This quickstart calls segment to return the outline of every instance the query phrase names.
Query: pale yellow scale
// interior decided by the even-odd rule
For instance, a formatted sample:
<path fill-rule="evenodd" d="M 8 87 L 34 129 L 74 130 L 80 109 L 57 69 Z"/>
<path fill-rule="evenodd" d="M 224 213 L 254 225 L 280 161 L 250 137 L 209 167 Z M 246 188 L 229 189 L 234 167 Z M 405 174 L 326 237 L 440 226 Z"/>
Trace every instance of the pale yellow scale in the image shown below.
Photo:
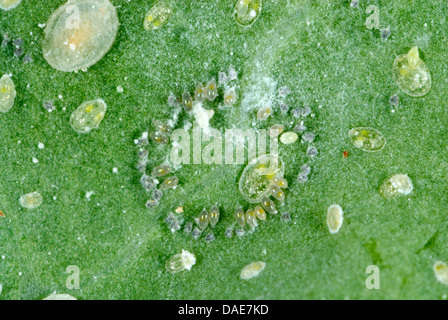
<path fill-rule="evenodd" d="M 436 261 L 433 267 L 433 268 L 435 275 L 438 281 L 446 285 L 448 285 L 448 265 L 445 263 L 441 261 Z"/>
<path fill-rule="evenodd" d="M 358 127 L 352 128 L 349 132 L 349 137 L 355 147 L 363 151 L 370 152 L 375 152 L 379 151 L 383 149 L 386 143 L 386 139 L 382 133 L 376 129 L 368 127 Z"/>
<path fill-rule="evenodd" d="M 338 233 L 343 223 L 343 211 L 340 205 L 332 205 L 328 208 L 327 213 L 327 223 L 329 230 L 330 233 L 333 234 Z"/>
<path fill-rule="evenodd" d="M 255 277 L 259 275 L 261 271 L 263 271 L 267 263 L 260 261 L 257 262 L 254 262 L 248 265 L 243 268 L 240 274 L 240 278 L 244 280 L 247 280 Z"/>
<path fill-rule="evenodd" d="M 97 129 L 104 118 L 107 107 L 106 103 L 102 99 L 97 99 L 97 100 L 85 102 L 74 111 L 71 115 L 70 120 L 70 124 L 73 129 L 79 133 L 88 133 L 93 129 Z"/>
<path fill-rule="evenodd" d="M 150 9 L 145 17 L 144 22 L 144 29 L 149 31 L 151 30 L 155 30 L 161 27 L 167 23 L 172 11 L 171 10 L 170 6 L 166 3 L 162 2 L 160 2 L 156 4 Z"/>
<path fill-rule="evenodd" d="M 191 270 L 192 266 L 195 265 L 196 261 L 196 256 L 186 250 L 182 250 L 182 253 L 178 254 L 175 255 L 168 259 L 165 265 L 167 271 L 174 273 L 180 272 L 184 270 Z"/>
<path fill-rule="evenodd" d="M 42 196 L 39 192 L 35 191 L 21 196 L 20 198 L 20 202 L 21 206 L 27 209 L 34 209 L 38 207 L 42 204 L 43 200 Z"/>
<path fill-rule="evenodd" d="M 411 96 L 416 97 L 422 96 L 428 93 L 431 87 L 431 75 L 429 69 L 424 61 L 420 57 L 418 47 L 414 47 L 406 54 L 399 55 L 394 62 L 393 70 L 396 82 L 402 91 Z"/>
<path fill-rule="evenodd" d="M 262 0 L 237 0 L 234 11 L 235 19 L 237 23 L 245 27 L 250 26 L 257 20 L 261 13 L 262 5 Z"/>
<path fill-rule="evenodd" d="M 381 185 L 379 189 L 379 193 L 385 198 L 389 199 L 394 198 L 401 195 L 406 195 L 410 194 L 413 190 L 413 184 L 411 180 L 408 175 L 404 174 L 395 174 L 384 181 Z"/>
<path fill-rule="evenodd" d="M 12 80 L 8 75 L 3 75 L 1 79 L 0 80 L 0 112 L 6 112 L 10 110 L 14 104 L 16 93 L 14 82 Z"/>

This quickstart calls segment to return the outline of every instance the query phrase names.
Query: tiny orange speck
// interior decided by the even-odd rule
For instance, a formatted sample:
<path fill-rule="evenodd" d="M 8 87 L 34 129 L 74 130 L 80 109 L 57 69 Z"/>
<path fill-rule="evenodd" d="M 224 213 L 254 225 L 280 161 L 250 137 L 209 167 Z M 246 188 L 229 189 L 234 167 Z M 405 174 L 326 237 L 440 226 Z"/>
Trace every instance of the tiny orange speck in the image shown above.
<path fill-rule="evenodd" d="M 343 153 L 343 157 L 345 158 L 348 157 L 349 153 L 348 151 L 344 151 Z"/>

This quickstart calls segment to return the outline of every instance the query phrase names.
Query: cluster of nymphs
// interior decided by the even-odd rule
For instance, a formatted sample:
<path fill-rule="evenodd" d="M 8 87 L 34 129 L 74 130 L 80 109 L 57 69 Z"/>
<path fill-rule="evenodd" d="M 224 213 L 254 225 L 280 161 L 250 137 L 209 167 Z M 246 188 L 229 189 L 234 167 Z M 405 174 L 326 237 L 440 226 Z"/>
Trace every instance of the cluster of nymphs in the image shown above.
<path fill-rule="evenodd" d="M 205 86 L 202 82 L 197 86 L 192 96 L 190 92 L 187 89 L 183 92 L 181 97 L 171 94 L 168 98 L 168 105 L 175 108 L 174 119 L 166 123 L 159 120 L 152 121 L 155 129 L 148 137 L 156 144 L 169 144 L 169 136 L 177 120 L 179 114 L 181 110 L 180 105 L 188 113 L 193 113 L 195 117 L 202 129 L 205 129 L 206 126 L 202 125 L 202 119 L 206 116 L 208 120 L 213 116 L 214 112 L 213 110 L 205 110 L 200 106 L 207 101 L 215 101 L 219 94 L 218 91 L 218 85 L 215 79 L 211 79 Z M 235 69 L 231 67 L 228 72 L 219 72 L 218 77 L 219 85 L 224 88 L 223 102 L 225 106 L 231 106 L 235 104 L 237 100 L 237 95 L 233 80 L 237 80 L 237 73 Z"/>
<path fill-rule="evenodd" d="M 203 239 L 207 242 L 215 241 L 216 237 L 213 231 L 215 227 L 218 223 L 220 218 L 220 210 L 218 206 L 214 206 L 208 210 L 205 207 L 196 218 L 194 218 L 195 223 L 191 222 L 186 222 L 184 225 L 184 218 L 179 214 L 183 213 L 183 207 L 179 207 L 175 210 L 176 214 L 172 212 L 169 213 L 164 220 L 168 227 L 173 233 L 180 230 L 183 227 L 184 232 L 190 235 L 197 240 L 204 234 Z M 264 197 L 261 205 L 254 208 L 250 208 L 245 211 L 240 206 L 235 209 L 234 216 L 239 227 L 234 230 L 233 226 L 228 227 L 225 231 L 225 237 L 230 238 L 235 234 L 239 237 L 243 236 L 247 232 L 243 229 L 247 224 L 252 231 L 258 226 L 258 220 L 266 221 L 267 217 L 266 212 L 277 216 L 278 211 L 274 203 L 268 197 Z M 286 212 L 281 215 L 281 219 L 286 222 L 291 220 L 289 212 Z"/>
<path fill-rule="evenodd" d="M 206 229 L 209 225 L 213 229 L 219 221 L 220 215 L 220 211 L 217 206 L 213 206 L 208 212 L 205 208 L 200 212 L 199 216 L 194 219 L 197 225 L 193 230 L 193 223 L 187 223 L 185 229 L 186 232 L 191 232 L 193 238 L 198 239 Z M 205 241 L 209 242 L 214 240 L 215 238 L 213 231 L 209 231 L 204 237 Z"/>
<path fill-rule="evenodd" d="M 245 232 L 243 228 L 247 224 L 253 231 L 258 225 L 258 220 L 266 221 L 266 211 L 272 214 L 277 214 L 278 212 L 274 204 L 270 199 L 266 197 L 262 202 L 264 209 L 260 206 L 256 206 L 255 208 L 248 208 L 245 213 L 241 207 L 237 207 L 234 214 L 236 220 L 238 224 L 241 228 L 235 230 L 236 236 L 242 236 Z M 232 236 L 233 229 L 230 228 L 226 230 L 226 236 L 228 237 Z"/>
<path fill-rule="evenodd" d="M 210 101 L 214 101 L 218 96 L 218 92 L 217 85 L 215 79 L 211 79 L 205 86 L 201 83 L 196 87 L 194 94 L 194 100 L 201 103 L 205 102 L 206 100 Z M 181 103 L 184 108 L 186 112 L 191 112 L 193 108 L 193 98 L 189 91 L 185 90 L 182 95 Z"/>
<path fill-rule="evenodd" d="M 166 122 L 159 120 L 153 120 L 152 123 L 153 127 L 155 131 L 151 132 L 149 136 L 152 141 L 157 144 L 165 144 L 165 145 L 169 143 L 169 136 L 171 133 L 173 129 L 174 125 L 177 121 L 178 115 L 180 111 L 180 109 L 176 109 L 174 112 L 173 119 Z"/>
<path fill-rule="evenodd" d="M 149 152 L 144 147 L 149 144 L 148 137 L 148 132 L 144 132 L 140 138 L 135 140 L 138 147 L 138 156 L 139 158 L 137 166 L 138 171 L 142 173 L 140 180 L 141 185 L 147 192 L 151 192 L 151 198 L 146 203 L 146 207 L 151 208 L 158 206 L 163 196 L 162 190 L 174 188 L 178 185 L 179 179 L 175 176 L 171 176 L 167 178 L 160 184 L 158 178 L 164 177 L 172 172 L 171 166 L 163 164 L 152 168 L 150 176 L 146 174 L 149 160 L 148 156 Z"/>
<path fill-rule="evenodd" d="M 188 234 L 192 235 L 194 239 L 199 239 L 205 231 L 209 225 L 212 229 L 217 225 L 220 217 L 220 211 L 218 206 L 214 206 L 208 211 L 204 208 L 200 213 L 198 217 L 194 219 L 197 226 L 190 222 L 185 223 L 184 227 L 184 231 Z M 181 229 L 184 219 L 179 215 L 175 215 L 174 213 L 170 212 L 166 218 L 165 222 L 173 233 Z M 204 237 L 205 241 L 210 242 L 215 240 L 215 235 L 211 229 Z M 176 210 L 176 213 L 179 214 L 183 212 L 183 208 L 179 206 Z"/>
<path fill-rule="evenodd" d="M 186 112 L 191 112 L 194 106 L 194 102 L 204 103 L 206 101 L 214 101 L 218 96 L 218 88 L 215 79 L 212 79 L 204 86 L 201 82 L 196 88 L 192 96 L 188 90 L 184 91 L 181 97 L 178 97 L 171 95 L 168 102 L 170 106 L 175 106 L 181 104 Z M 218 82 L 220 86 L 224 86 L 224 92 L 223 101 L 226 106 L 231 106 L 235 104 L 237 100 L 237 96 L 235 87 L 231 85 L 233 80 L 237 80 L 237 73 L 235 69 L 231 67 L 228 73 L 224 72 L 219 72 L 218 77 Z"/>

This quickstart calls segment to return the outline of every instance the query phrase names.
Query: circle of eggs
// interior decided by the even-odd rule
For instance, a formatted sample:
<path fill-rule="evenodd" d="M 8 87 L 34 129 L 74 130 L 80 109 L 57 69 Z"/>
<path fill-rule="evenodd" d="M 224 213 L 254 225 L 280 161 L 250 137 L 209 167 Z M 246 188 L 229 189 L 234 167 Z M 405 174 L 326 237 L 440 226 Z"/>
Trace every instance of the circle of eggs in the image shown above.
<path fill-rule="evenodd" d="M 99 61 L 110 49 L 115 40 L 117 34 L 119 23 L 116 10 L 109 0 L 72 0 L 58 8 L 52 15 L 47 23 L 43 45 L 43 55 L 46 61 L 55 69 L 66 72 L 71 72 L 90 67 Z"/>

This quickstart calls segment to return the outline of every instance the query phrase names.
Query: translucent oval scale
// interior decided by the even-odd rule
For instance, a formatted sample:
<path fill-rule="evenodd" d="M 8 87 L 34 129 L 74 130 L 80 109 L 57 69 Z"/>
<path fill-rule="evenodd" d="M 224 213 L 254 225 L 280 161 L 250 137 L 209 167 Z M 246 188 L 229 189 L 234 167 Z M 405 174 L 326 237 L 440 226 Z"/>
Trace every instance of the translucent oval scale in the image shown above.
<path fill-rule="evenodd" d="M 349 135 L 350 139 L 355 147 L 364 151 L 369 152 L 375 152 L 379 151 L 383 149 L 386 143 L 386 139 L 382 133 L 376 129 L 368 127 L 357 127 L 349 130 Z"/>
<path fill-rule="evenodd" d="M 218 91 L 216 82 L 212 78 L 207 84 L 205 88 L 205 92 L 206 98 L 208 101 L 214 101 L 218 95 Z"/>
<path fill-rule="evenodd" d="M 167 165 L 159 165 L 161 166 L 154 167 L 152 171 L 152 175 L 156 177 L 162 177 L 170 173 L 171 171 L 171 167 Z"/>
<path fill-rule="evenodd" d="M 257 20 L 261 13 L 262 7 L 262 0 L 237 0 L 235 6 L 235 10 L 234 12 L 237 23 L 243 26 L 250 26 Z"/>
<path fill-rule="evenodd" d="M 234 88 L 230 88 L 226 90 L 224 94 L 224 104 L 227 106 L 231 106 L 235 104 L 237 100 L 237 97 L 236 92 Z"/>
<path fill-rule="evenodd" d="M 204 102 L 206 98 L 205 88 L 203 84 L 199 84 L 196 89 L 195 92 L 195 100 L 200 102 Z"/>
<path fill-rule="evenodd" d="M 144 29 L 149 31 L 151 30 L 155 30 L 161 27 L 167 23 L 169 18 L 171 14 L 171 10 L 170 6 L 166 3 L 162 2 L 158 2 L 160 3 L 155 4 L 148 12 L 145 17 L 144 22 Z"/>
<path fill-rule="evenodd" d="M 277 186 L 281 188 L 288 188 L 288 183 L 286 179 L 282 177 L 275 176 L 272 181 Z"/>
<path fill-rule="evenodd" d="M 434 272 L 436 277 L 438 281 L 446 285 L 448 285 L 448 265 L 445 263 L 441 261 L 436 261 L 433 267 Z"/>
<path fill-rule="evenodd" d="M 220 214 L 219 208 L 216 206 L 215 206 L 211 208 L 209 214 L 209 222 L 212 227 L 215 227 L 219 220 Z"/>
<path fill-rule="evenodd" d="M 262 202 L 261 203 L 264 209 L 269 213 L 274 215 L 278 213 L 278 212 L 275 205 L 271 199 L 268 197 L 266 196 L 262 198 Z"/>
<path fill-rule="evenodd" d="M 255 214 L 257 218 L 257 219 L 262 220 L 266 220 L 266 214 L 265 210 L 261 207 L 260 206 L 256 206 L 254 209 Z"/>
<path fill-rule="evenodd" d="M 384 181 L 381 185 L 379 189 L 379 193 L 385 198 L 389 199 L 394 198 L 397 196 L 410 194 L 413 190 L 413 185 L 412 181 L 407 174 L 395 174 Z"/>
<path fill-rule="evenodd" d="M 176 273 L 185 270 L 191 270 L 192 266 L 196 263 L 196 259 L 195 255 L 191 253 L 186 250 L 182 250 L 182 254 L 177 254 L 168 259 L 165 265 L 167 271 L 171 272 L 172 273 Z"/>
<path fill-rule="evenodd" d="M 250 279 L 259 275 L 261 271 L 263 271 L 267 263 L 260 261 L 257 262 L 254 262 L 248 265 L 243 268 L 240 274 L 240 278 L 244 280 L 246 280 Z"/>
<path fill-rule="evenodd" d="M 20 202 L 21 206 L 27 209 L 34 209 L 38 207 L 42 204 L 43 200 L 42 196 L 39 192 L 35 191 L 37 192 L 32 192 L 21 196 L 20 198 Z"/>
<path fill-rule="evenodd" d="M 152 124 L 156 131 L 158 131 L 167 134 L 171 133 L 172 129 L 172 127 L 165 122 L 160 120 L 154 119 L 152 122 Z"/>
<path fill-rule="evenodd" d="M 209 222 L 209 214 L 207 210 L 205 209 L 204 208 L 201 212 L 197 221 L 197 223 L 199 227 L 202 231 L 208 226 Z"/>
<path fill-rule="evenodd" d="M 282 202 L 286 201 L 285 200 L 285 194 L 282 189 L 278 186 L 274 184 L 273 183 L 270 187 L 270 192 L 273 197 L 278 200 Z"/>
<path fill-rule="evenodd" d="M 270 115 L 271 117 L 272 112 L 272 108 L 269 106 L 265 106 L 260 108 L 257 113 L 257 119 L 260 120 L 266 120 Z"/>
<path fill-rule="evenodd" d="M 182 104 L 186 112 L 191 112 L 193 103 L 193 100 L 191 95 L 188 91 L 184 91 L 182 95 Z"/>
<path fill-rule="evenodd" d="M 241 207 L 237 207 L 239 208 L 236 208 L 234 215 L 237 222 L 241 227 L 244 227 L 246 223 L 246 217 L 244 212 Z"/>
<path fill-rule="evenodd" d="M 278 124 L 271 126 L 268 131 L 268 135 L 272 137 L 276 137 L 280 135 L 284 131 L 285 127 L 281 124 Z"/>
<path fill-rule="evenodd" d="M 327 223 L 329 230 L 330 233 L 333 234 L 337 233 L 340 229 L 342 225 L 343 221 L 343 212 L 342 208 L 338 205 L 332 205 L 328 208 L 327 213 Z"/>
<path fill-rule="evenodd" d="M 154 142 L 158 144 L 167 144 L 169 143 L 169 139 L 168 135 L 165 134 L 161 132 L 152 132 L 150 135 L 150 139 Z"/>
<path fill-rule="evenodd" d="M 297 133 L 293 132 L 284 132 L 280 137 L 280 141 L 284 144 L 291 144 L 297 141 L 298 137 Z"/>
<path fill-rule="evenodd" d="M 43 43 L 43 55 L 46 61 L 55 69 L 66 72 L 71 72 L 90 67 L 98 62 L 110 49 L 115 40 L 119 25 L 117 13 L 115 8 L 109 0 L 70 0 L 57 9 L 51 16 L 46 25 Z"/>
<path fill-rule="evenodd" d="M 160 184 L 159 189 L 169 189 L 177 187 L 179 180 L 177 177 L 178 176 L 173 176 L 166 179 Z"/>
<path fill-rule="evenodd" d="M 0 112 L 6 112 L 10 110 L 14 104 L 16 93 L 14 82 L 12 80 L 8 75 L 3 75 L 1 79 L 0 80 Z"/>
<path fill-rule="evenodd" d="M 107 107 L 106 103 L 100 99 L 96 99 L 98 100 L 88 101 L 84 103 L 75 110 L 71 115 L 70 120 L 70 124 L 73 129 L 79 133 L 88 133 L 93 129 L 97 129 L 102 121 L 104 117 Z"/>
<path fill-rule="evenodd" d="M 264 197 L 270 193 L 270 187 L 272 184 L 272 179 L 276 176 L 284 176 L 284 166 L 280 157 L 272 156 L 268 154 L 251 160 L 244 170 L 239 181 L 239 191 L 245 200 L 251 203 L 260 203 Z"/>
<path fill-rule="evenodd" d="M 428 93 L 431 87 L 431 75 L 429 69 L 424 61 L 420 57 L 418 47 L 414 47 L 406 54 L 399 55 L 394 61 L 393 70 L 396 82 L 400 89 L 407 94 L 414 97 L 422 96 Z"/>

